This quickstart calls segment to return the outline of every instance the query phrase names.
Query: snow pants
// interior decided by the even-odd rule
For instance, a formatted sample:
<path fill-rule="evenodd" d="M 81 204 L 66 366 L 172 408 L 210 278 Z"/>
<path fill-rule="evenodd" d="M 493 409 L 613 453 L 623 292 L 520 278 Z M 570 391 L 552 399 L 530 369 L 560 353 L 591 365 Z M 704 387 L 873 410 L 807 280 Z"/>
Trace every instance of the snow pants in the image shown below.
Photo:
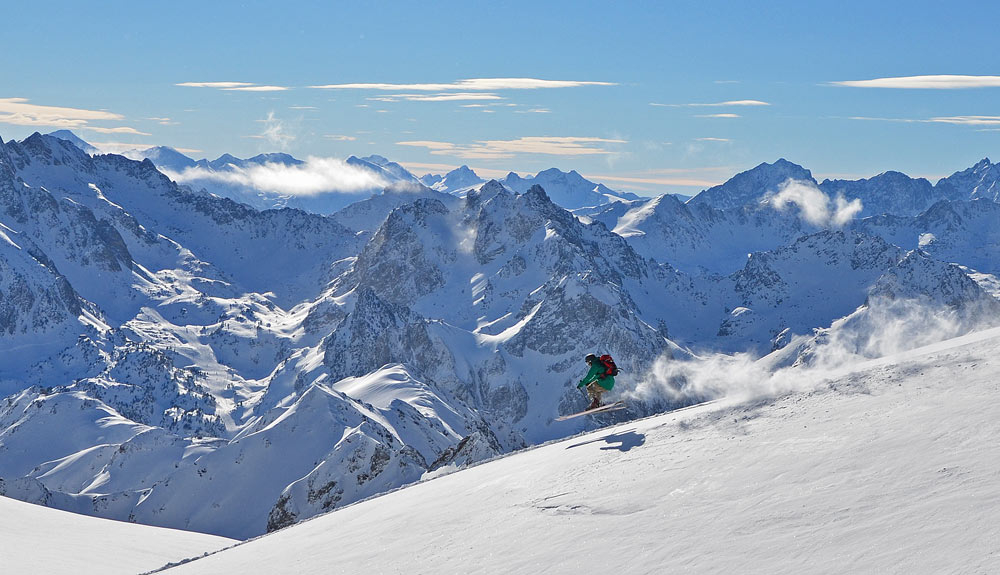
<path fill-rule="evenodd" d="M 597 400 L 599 404 L 601 399 L 602 394 L 608 391 L 603 387 L 596 381 L 589 383 L 586 387 L 588 395 L 591 400 Z"/>

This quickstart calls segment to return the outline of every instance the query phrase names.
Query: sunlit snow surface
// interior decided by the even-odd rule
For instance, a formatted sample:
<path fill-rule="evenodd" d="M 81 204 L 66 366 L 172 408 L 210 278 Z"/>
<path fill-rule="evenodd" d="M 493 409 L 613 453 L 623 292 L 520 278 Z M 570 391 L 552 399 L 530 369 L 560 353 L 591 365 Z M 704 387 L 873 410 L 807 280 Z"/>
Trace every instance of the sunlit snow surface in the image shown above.
<path fill-rule="evenodd" d="M 1000 424 L 1000 360 L 996 355 L 1000 332 L 997 328 L 859 365 L 823 381 L 803 381 L 803 389 L 772 399 L 761 397 L 740 403 L 719 401 L 554 442 L 339 510 L 206 558 L 168 570 L 169 574 L 292 573 L 991 573 L 1000 571 Z"/>
<path fill-rule="evenodd" d="M 232 544 L 233 540 L 214 536 L 94 518 L 0 497 L 0 571 L 6 575 L 74 575 L 97 574 L 104 575 L 133 574 L 161 567 L 166 563 L 220 549 Z"/>

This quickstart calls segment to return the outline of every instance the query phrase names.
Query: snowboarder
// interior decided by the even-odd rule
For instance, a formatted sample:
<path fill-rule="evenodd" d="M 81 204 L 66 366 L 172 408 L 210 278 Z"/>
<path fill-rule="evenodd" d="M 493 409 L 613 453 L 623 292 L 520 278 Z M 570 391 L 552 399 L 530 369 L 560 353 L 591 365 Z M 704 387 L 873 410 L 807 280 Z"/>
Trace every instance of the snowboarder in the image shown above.
<path fill-rule="evenodd" d="M 589 354 L 584 358 L 590 367 L 587 374 L 578 384 L 578 388 L 585 388 L 592 401 L 588 409 L 589 410 L 601 407 L 601 395 L 614 387 L 614 376 L 618 371 L 610 355 L 598 356 L 594 354 Z"/>

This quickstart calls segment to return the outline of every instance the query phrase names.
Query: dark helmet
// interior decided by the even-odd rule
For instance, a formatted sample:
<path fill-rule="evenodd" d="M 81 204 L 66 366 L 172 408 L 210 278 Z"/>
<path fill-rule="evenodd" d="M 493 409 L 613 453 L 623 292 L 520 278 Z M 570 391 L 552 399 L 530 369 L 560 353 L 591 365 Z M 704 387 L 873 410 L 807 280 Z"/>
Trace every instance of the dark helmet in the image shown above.
<path fill-rule="evenodd" d="M 592 363 L 598 359 L 596 355 L 594 354 L 589 354 L 585 357 L 585 361 L 589 364 L 589 363 Z"/>

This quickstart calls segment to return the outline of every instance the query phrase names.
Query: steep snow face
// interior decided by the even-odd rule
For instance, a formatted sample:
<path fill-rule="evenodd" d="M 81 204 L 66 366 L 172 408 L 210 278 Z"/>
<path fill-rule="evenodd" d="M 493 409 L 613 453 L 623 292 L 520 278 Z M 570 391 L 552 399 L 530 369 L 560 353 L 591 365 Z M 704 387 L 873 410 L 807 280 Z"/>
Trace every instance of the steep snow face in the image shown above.
<path fill-rule="evenodd" d="M 994 330 L 874 362 L 850 365 L 817 377 L 798 368 L 786 370 L 797 386 L 772 399 L 757 396 L 744 403 L 717 402 L 621 425 L 547 445 L 391 493 L 166 571 L 172 575 L 284 570 L 294 564 L 297 573 L 362 572 L 375 566 L 387 572 L 482 573 L 571 573 L 747 572 L 814 572 L 827 565 L 846 572 L 995 572 L 1000 562 L 994 552 L 997 533 L 993 502 L 1000 498 L 1000 485 L 994 479 L 1000 448 L 997 347 L 1000 334 Z M 581 541 L 591 541 L 597 532 L 602 552 L 581 552 Z"/>
<path fill-rule="evenodd" d="M 170 562 L 175 562 L 232 545 L 234 540 L 202 534 L 164 529 L 88 517 L 0 497 L 0 529 L 5 533 L 0 548 L 5 570 L 11 573 L 31 573 L 44 572 L 51 575 L 78 575 L 82 573 L 100 573 L 104 575 L 130 575 L 159 568 Z"/>
<path fill-rule="evenodd" d="M 47 257 L 27 240 L 22 240 L 11 230 L 0 224 L 0 395 L 12 394 L 24 387 L 26 377 L 25 368 L 73 344 L 82 333 L 96 334 L 103 324 L 92 313 L 82 308 L 85 303 Z M 24 250 L 15 240 L 28 247 Z"/>
<path fill-rule="evenodd" d="M 730 209 L 759 204 L 768 194 L 777 192 L 780 185 L 788 180 L 804 181 L 816 184 L 809 170 L 782 158 L 771 164 L 763 163 L 750 170 L 738 174 L 723 184 L 702 191 L 687 203 L 692 206 L 705 205 L 722 210 Z"/>
<path fill-rule="evenodd" d="M 776 249 L 807 233 L 817 231 L 816 227 L 804 222 L 795 214 L 776 210 L 769 206 L 740 207 L 727 210 L 718 210 L 706 204 L 683 204 L 674 196 L 664 195 L 629 210 L 620 217 L 613 228 L 614 232 L 625 238 L 638 253 L 692 274 L 712 273 L 725 274 L 734 272 L 745 264 L 749 253 Z"/>
<path fill-rule="evenodd" d="M 995 201 L 1000 201 L 1000 164 L 993 164 L 987 157 L 972 167 L 956 173 L 946 178 L 939 180 L 935 187 L 941 189 L 943 196 L 949 199 L 974 199 L 983 198 Z"/>
<path fill-rule="evenodd" d="M 510 189 L 518 193 L 525 193 L 532 187 L 536 185 L 541 186 L 546 192 L 553 202 L 567 209 L 572 209 L 605 204 L 615 201 L 639 199 L 635 194 L 615 192 L 602 184 L 596 184 L 584 178 L 576 171 L 564 172 L 552 167 L 539 173 L 532 177 L 524 178 L 513 172 L 509 173 L 502 183 Z"/>
<path fill-rule="evenodd" d="M 915 179 L 898 172 L 890 171 L 878 175 L 872 178 L 853 181 L 839 180 L 824 180 L 818 187 L 830 197 L 842 196 L 848 201 L 857 199 L 861 201 L 863 206 L 857 217 L 885 214 L 912 216 L 918 215 L 938 201 L 947 197 L 947 193 L 940 188 L 933 187 L 930 182 L 922 178 Z"/>
<path fill-rule="evenodd" d="M 69 130 L 57 130 L 46 135 L 70 142 L 75 146 L 87 154 L 92 155 L 99 153 L 99 150 L 95 147 L 77 136 L 76 134 Z"/>

